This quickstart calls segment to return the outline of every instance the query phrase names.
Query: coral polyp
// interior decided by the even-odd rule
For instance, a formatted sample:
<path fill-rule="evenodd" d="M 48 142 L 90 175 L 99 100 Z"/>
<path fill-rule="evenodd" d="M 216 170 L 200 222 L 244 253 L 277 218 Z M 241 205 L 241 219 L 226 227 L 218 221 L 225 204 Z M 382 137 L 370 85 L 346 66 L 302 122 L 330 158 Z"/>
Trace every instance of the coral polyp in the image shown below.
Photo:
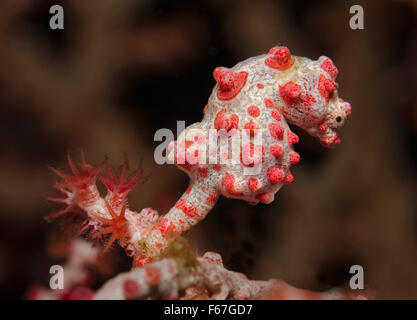
<path fill-rule="evenodd" d="M 96 238 L 101 236 L 107 234 L 111 233 L 111 237 L 105 247 L 104 250 L 108 249 L 115 240 L 119 239 L 120 245 L 125 247 L 125 240 L 128 236 L 129 229 L 128 228 L 128 222 L 125 216 L 126 207 L 126 203 L 124 203 L 122 208 L 119 214 L 115 213 L 106 200 L 105 201 L 106 207 L 111 216 L 111 219 L 107 219 L 99 216 L 95 216 L 97 220 L 103 223 L 107 226 L 98 231 L 94 236 Z"/>

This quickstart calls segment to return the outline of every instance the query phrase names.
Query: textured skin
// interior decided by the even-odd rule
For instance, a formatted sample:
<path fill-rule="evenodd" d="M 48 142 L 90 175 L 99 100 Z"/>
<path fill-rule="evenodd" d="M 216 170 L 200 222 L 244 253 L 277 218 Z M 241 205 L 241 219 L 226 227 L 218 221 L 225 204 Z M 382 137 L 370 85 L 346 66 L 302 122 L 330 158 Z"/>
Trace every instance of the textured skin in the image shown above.
<path fill-rule="evenodd" d="M 47 198 L 53 202 L 60 203 L 65 207 L 45 218 L 50 220 L 67 213 L 88 215 L 80 231 L 94 238 L 112 234 L 106 247 L 117 240 L 129 256 L 134 256 L 134 266 L 141 266 L 160 258 L 174 236 L 185 232 L 204 218 L 214 206 L 220 195 L 230 198 L 240 199 L 254 205 L 260 202 L 267 204 L 272 202 L 277 191 L 285 184 L 290 184 L 294 179 L 289 168 L 300 161 L 300 157 L 292 148 L 299 139 L 289 128 L 288 123 L 299 126 L 315 137 L 327 148 L 341 143 L 335 130 L 342 125 L 351 111 L 350 104 L 338 98 L 335 80 L 338 70 L 329 58 L 321 57 L 316 61 L 291 55 L 287 47 L 274 47 L 267 54 L 245 60 L 230 69 L 219 67 L 214 70 L 213 77 L 217 83 L 204 110 L 204 117 L 202 121 L 191 125 L 183 131 L 177 141 L 170 145 L 169 159 L 190 176 L 190 184 L 186 191 L 166 215 L 160 217 L 154 209 L 146 208 L 138 213 L 127 208 L 127 193 L 143 180 L 140 169 L 126 179 L 127 161 L 122 167 L 119 178 L 115 176 L 112 168 L 105 162 L 106 175 L 86 163 L 83 156 L 80 168 L 76 167 L 69 157 L 69 163 L 73 176 L 54 170 L 64 180 L 56 185 L 65 198 Z M 96 184 L 97 176 L 108 190 L 104 198 L 100 196 Z"/>

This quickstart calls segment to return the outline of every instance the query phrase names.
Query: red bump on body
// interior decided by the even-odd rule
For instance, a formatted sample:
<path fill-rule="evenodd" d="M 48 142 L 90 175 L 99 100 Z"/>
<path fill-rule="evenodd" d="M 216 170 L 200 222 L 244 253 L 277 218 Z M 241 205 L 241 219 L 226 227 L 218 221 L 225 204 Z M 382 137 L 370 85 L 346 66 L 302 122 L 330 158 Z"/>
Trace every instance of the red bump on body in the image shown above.
<path fill-rule="evenodd" d="M 277 184 L 282 182 L 284 177 L 283 173 L 280 167 L 281 166 L 275 165 L 270 167 L 267 170 L 267 177 L 268 181 L 272 184 Z"/>
<path fill-rule="evenodd" d="M 269 193 L 262 193 L 256 196 L 258 197 L 256 197 L 261 203 L 268 204 L 272 202 L 273 200 L 273 195 Z"/>
<path fill-rule="evenodd" d="M 233 195 L 239 195 L 242 193 L 238 193 L 235 189 L 235 179 L 234 175 L 231 174 L 226 172 L 222 179 L 221 183 L 224 189 L 229 193 Z"/>
<path fill-rule="evenodd" d="M 289 161 L 291 165 L 295 165 L 296 164 L 300 161 L 300 157 L 298 153 L 296 152 L 294 152 L 289 155 Z"/>
<path fill-rule="evenodd" d="M 270 123 L 268 126 L 269 131 L 271 136 L 275 139 L 277 140 L 281 140 L 283 139 L 284 129 L 282 126 L 276 123 Z"/>
<path fill-rule="evenodd" d="M 333 80 L 326 78 L 322 73 L 319 77 L 318 88 L 318 90 L 321 96 L 328 102 L 329 99 L 334 90 L 336 90 L 337 86 L 335 82 Z"/>
<path fill-rule="evenodd" d="M 271 112 L 271 116 L 277 121 L 281 121 L 281 115 L 279 111 L 278 110 L 274 110 Z"/>
<path fill-rule="evenodd" d="M 287 132 L 287 136 L 288 142 L 290 146 L 299 142 L 299 138 L 296 134 L 289 130 Z"/>
<path fill-rule="evenodd" d="M 341 141 L 340 137 L 337 136 L 333 139 L 332 146 L 335 146 L 341 143 Z"/>
<path fill-rule="evenodd" d="M 296 100 L 300 97 L 301 93 L 301 86 L 291 81 L 283 85 L 284 86 L 279 86 L 279 92 L 281 97 L 285 103 L 289 106 L 291 106 L 295 104 Z"/>
<path fill-rule="evenodd" d="M 276 158 L 280 158 L 283 154 L 284 150 L 283 149 L 280 145 L 272 145 L 270 148 L 270 152 L 272 156 Z"/>
<path fill-rule="evenodd" d="M 247 111 L 250 116 L 255 118 L 259 116 L 260 114 L 260 109 L 256 106 L 253 105 L 248 107 Z"/>
<path fill-rule="evenodd" d="M 248 186 L 251 191 L 254 192 L 258 191 L 259 187 L 259 183 L 258 179 L 254 178 L 250 178 L 248 181 Z"/>
<path fill-rule="evenodd" d="M 123 292 L 126 299 L 128 299 L 136 297 L 139 291 L 139 286 L 138 282 L 132 279 L 128 279 L 123 282 Z"/>
<path fill-rule="evenodd" d="M 264 149 L 263 145 L 256 145 L 256 147 L 253 143 L 249 143 L 241 147 L 241 151 L 240 158 L 242 165 L 243 165 L 247 167 L 252 167 L 257 164 L 263 163 L 264 161 Z"/>
<path fill-rule="evenodd" d="M 175 205 L 175 207 L 183 212 L 186 216 L 190 218 L 194 218 L 198 216 L 198 212 L 197 208 L 196 208 L 186 200 L 183 198 L 182 197 Z"/>
<path fill-rule="evenodd" d="M 253 121 L 249 121 L 251 122 L 246 123 L 244 127 L 244 129 L 249 131 L 250 136 L 254 136 L 255 132 L 256 129 L 257 131 L 257 128 L 254 122 Z"/>
<path fill-rule="evenodd" d="M 285 70 L 292 66 L 294 64 L 294 60 L 291 55 L 290 50 L 286 47 L 281 46 L 283 47 L 274 47 L 270 49 L 268 53 L 273 55 L 272 56 L 265 59 L 265 64 L 270 67 L 274 69 L 281 70 Z"/>
<path fill-rule="evenodd" d="M 234 114 L 233 113 L 230 117 L 231 127 L 231 129 L 238 129 L 239 118 L 238 115 Z"/>
<path fill-rule="evenodd" d="M 216 115 L 214 122 L 214 126 L 216 130 L 220 130 L 223 129 L 227 131 L 229 131 L 234 128 L 234 129 L 238 129 L 239 117 L 235 114 L 233 114 L 229 117 L 226 116 L 226 110 L 222 108 Z"/>
<path fill-rule="evenodd" d="M 171 222 L 170 222 L 168 218 L 162 218 L 159 222 L 154 228 L 156 230 L 158 230 L 164 239 L 168 239 L 170 233 L 176 232 L 176 228 L 174 224 Z"/>
<path fill-rule="evenodd" d="M 217 193 L 212 193 L 206 198 L 206 202 L 209 204 L 213 204 L 217 201 L 218 197 L 219 197 Z"/>
<path fill-rule="evenodd" d="M 234 189 L 234 183 L 235 179 L 233 175 L 229 173 L 226 172 L 226 173 L 222 179 L 222 186 L 228 191 L 233 191 Z"/>
<path fill-rule="evenodd" d="M 271 99 L 265 98 L 264 101 L 266 107 L 269 108 L 275 108 L 275 106 Z"/>
<path fill-rule="evenodd" d="M 338 70 L 336 66 L 335 66 L 333 62 L 330 58 L 326 57 L 326 59 L 322 62 L 323 63 L 319 66 L 326 72 L 334 79 L 336 78 L 338 74 Z"/>
<path fill-rule="evenodd" d="M 217 67 L 213 72 L 213 76 L 216 81 L 219 85 L 217 92 L 217 96 L 219 100 L 225 101 L 233 99 L 237 95 L 238 95 L 241 90 L 244 86 L 247 79 L 248 73 L 244 71 L 238 72 L 234 72 L 226 68 L 222 67 Z"/>
<path fill-rule="evenodd" d="M 229 69 L 222 67 L 216 67 L 213 71 L 213 77 L 216 82 L 218 82 L 218 81 L 220 74 L 221 74 L 227 70 Z"/>
<path fill-rule="evenodd" d="M 147 266 L 145 269 L 147 283 L 152 286 L 153 285 L 158 284 L 161 278 L 161 273 L 159 269 L 157 267 L 153 266 Z"/>
<path fill-rule="evenodd" d="M 227 131 L 230 130 L 231 126 L 230 119 L 225 115 L 226 111 L 225 109 L 221 109 L 217 114 L 214 121 L 214 126 L 216 130 L 220 130 L 223 129 Z"/>
<path fill-rule="evenodd" d="M 293 182 L 294 180 L 294 178 L 292 174 L 290 173 L 292 172 L 288 172 L 285 177 L 284 180 L 284 184 L 289 184 Z"/>
<path fill-rule="evenodd" d="M 325 132 L 327 129 L 327 125 L 324 123 L 323 123 L 318 126 L 318 130 L 321 132 Z"/>
<path fill-rule="evenodd" d="M 208 104 L 206 104 L 203 110 L 203 114 L 205 114 L 208 106 Z"/>

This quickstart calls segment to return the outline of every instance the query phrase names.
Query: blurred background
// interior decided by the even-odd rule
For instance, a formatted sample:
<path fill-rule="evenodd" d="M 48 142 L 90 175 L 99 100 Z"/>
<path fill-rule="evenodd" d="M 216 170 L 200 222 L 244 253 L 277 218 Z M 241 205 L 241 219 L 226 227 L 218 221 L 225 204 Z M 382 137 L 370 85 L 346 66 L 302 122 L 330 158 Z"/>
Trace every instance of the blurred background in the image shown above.
<path fill-rule="evenodd" d="M 353 112 L 341 132 L 342 144 L 333 150 L 322 148 L 316 140 L 294 127 L 301 140 L 295 147 L 303 160 L 292 170 L 297 181 L 281 190 L 272 204 L 251 206 L 241 201 L 222 198 L 208 217 L 186 235 L 199 254 L 209 250 L 222 253 L 226 268 L 244 273 L 254 279 L 280 278 L 297 287 L 313 290 L 323 290 L 348 283 L 350 266 L 356 264 L 364 266 L 366 284 L 376 290 L 378 298 L 417 298 L 417 0 L 402 1 L 226 0 L 164 0 L 70 1 L 0 0 L 0 298 L 20 299 L 32 283 L 48 284 L 49 266 L 60 261 L 56 251 L 50 249 L 63 229 L 61 222 L 46 223 L 42 217 L 58 208 L 44 200 L 43 196 L 56 194 L 53 188 L 54 178 L 48 166 L 67 170 L 66 159 L 68 150 L 78 160 L 79 149 L 84 150 L 88 161 L 95 165 L 101 164 L 107 154 L 113 165 L 120 166 L 126 152 L 133 170 L 143 158 L 145 174 L 151 173 L 151 178 L 129 197 L 131 209 L 154 207 L 161 215 L 172 206 L 187 186 L 188 177 L 173 165 L 158 166 L 153 160 L 154 132 L 160 128 L 169 128 L 176 133 L 176 120 L 185 120 L 187 125 L 202 120 L 202 111 L 215 83 L 212 77 L 212 70 L 219 65 L 230 67 L 245 58 L 265 53 L 276 44 L 288 46 L 293 54 L 316 59 L 322 54 L 331 57 L 339 70 L 339 95 L 351 103 Z M 111 267 L 103 273 L 103 279 L 130 268 L 130 261 L 116 245 L 111 253 Z M 65 12 L 65 30 L 49 29 L 49 7 L 55 4 L 63 5 Z M 355 4 L 363 5 L 365 15 L 365 30 L 349 29 L 349 7 Z"/>

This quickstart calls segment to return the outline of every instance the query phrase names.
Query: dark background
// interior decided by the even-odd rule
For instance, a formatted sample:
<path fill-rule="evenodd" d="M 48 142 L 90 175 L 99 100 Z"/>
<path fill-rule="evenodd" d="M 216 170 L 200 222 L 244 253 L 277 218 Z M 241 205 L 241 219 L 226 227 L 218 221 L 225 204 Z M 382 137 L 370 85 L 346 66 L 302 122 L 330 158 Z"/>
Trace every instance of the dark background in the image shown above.
<path fill-rule="evenodd" d="M 417 208 L 416 204 L 417 112 L 417 1 L 407 1 L 281 1 L 271 0 L 249 1 L 226 0 L 182 1 L 165 0 L 69 1 L 1 0 L 0 8 L 0 297 L 20 299 L 31 283 L 47 284 L 49 266 L 59 261 L 48 248 L 62 229 L 61 223 L 48 224 L 41 218 L 57 208 L 41 198 L 46 195 L 54 195 L 52 174 L 47 166 L 66 169 L 67 150 L 77 159 L 80 147 L 91 164 L 99 165 L 107 154 L 115 166 L 121 163 L 126 151 L 133 169 L 143 158 L 145 173 L 151 173 L 151 179 L 129 196 L 131 209 L 152 207 L 164 214 L 187 187 L 188 178 L 173 165 L 157 166 L 153 159 L 153 151 L 159 142 L 152 141 L 155 130 L 165 127 L 176 131 L 176 120 L 185 120 L 187 125 L 202 120 L 202 111 L 214 84 L 211 70 L 220 65 L 229 67 L 251 56 L 263 54 L 276 44 L 288 46 L 293 54 L 316 59 L 321 55 L 332 57 L 339 70 L 339 95 L 351 103 L 353 111 L 341 133 L 342 144 L 332 150 L 323 148 L 311 137 L 294 127 L 302 142 L 295 146 L 303 161 L 293 171 L 296 182 L 282 189 L 273 204 L 250 206 L 241 201 L 222 198 L 208 217 L 186 236 L 199 253 L 211 250 L 222 253 L 227 268 L 242 272 L 254 279 L 280 278 L 295 286 L 316 291 L 347 283 L 351 264 L 364 266 L 366 283 L 377 290 L 377 298 L 417 298 Z M 62 4 L 65 11 L 65 30 L 49 30 L 49 7 L 54 4 Z M 363 5 L 365 15 L 365 30 L 349 29 L 349 7 L 354 4 Z M 113 267 L 107 276 L 129 268 L 128 259 L 116 245 L 113 251 Z"/>

